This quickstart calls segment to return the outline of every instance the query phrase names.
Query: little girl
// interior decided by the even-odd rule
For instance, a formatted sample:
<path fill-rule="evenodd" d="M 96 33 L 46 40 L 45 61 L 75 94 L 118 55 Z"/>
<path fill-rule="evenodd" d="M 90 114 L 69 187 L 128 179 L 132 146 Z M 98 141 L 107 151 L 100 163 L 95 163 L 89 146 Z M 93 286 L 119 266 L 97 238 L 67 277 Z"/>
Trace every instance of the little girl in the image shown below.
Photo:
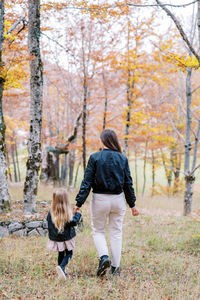
<path fill-rule="evenodd" d="M 72 257 L 75 244 L 74 238 L 76 234 L 74 226 L 76 226 L 81 218 L 81 213 L 77 212 L 72 216 L 72 212 L 67 192 L 64 188 L 60 188 L 55 190 L 53 194 L 53 199 L 50 210 L 47 217 L 48 225 L 49 241 L 48 239 L 47 248 L 50 250 L 58 252 L 58 265 L 56 269 L 59 279 L 66 279 L 65 267 L 69 261 Z"/>

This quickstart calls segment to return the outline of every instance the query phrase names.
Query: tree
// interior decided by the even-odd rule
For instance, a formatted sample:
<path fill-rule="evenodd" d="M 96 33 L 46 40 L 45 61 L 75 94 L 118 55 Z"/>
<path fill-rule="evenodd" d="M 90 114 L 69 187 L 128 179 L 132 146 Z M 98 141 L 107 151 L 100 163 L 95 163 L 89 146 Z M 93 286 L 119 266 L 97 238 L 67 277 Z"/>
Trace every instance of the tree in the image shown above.
<path fill-rule="evenodd" d="M 28 14 L 29 16 L 28 41 L 29 52 L 32 57 L 30 61 L 30 70 L 31 74 L 30 83 L 30 96 L 31 100 L 30 109 L 30 135 L 28 143 L 28 155 L 26 177 L 24 185 L 24 211 L 34 212 L 36 208 L 36 200 L 38 181 L 38 175 L 41 163 L 41 139 L 42 117 L 42 99 L 43 83 L 42 64 L 40 52 L 40 0 L 29 0 Z"/>
<path fill-rule="evenodd" d="M 193 46 L 193 41 L 192 37 L 188 38 L 183 29 L 180 23 L 173 13 L 167 8 L 158 0 L 156 1 L 160 6 L 167 14 L 172 19 L 188 49 L 189 56 L 193 55 L 197 61 L 191 59 L 181 62 L 185 65 L 187 73 L 186 80 L 186 99 L 187 103 L 186 114 L 186 123 L 185 146 L 185 160 L 184 164 L 185 182 L 184 208 L 184 215 L 190 214 L 192 209 L 192 203 L 193 187 L 195 179 L 194 174 L 197 169 L 200 165 L 196 167 L 197 161 L 197 156 L 199 143 L 200 129 L 200 117 L 198 120 L 198 124 L 195 136 L 194 148 L 193 149 L 191 139 L 192 125 L 192 112 L 191 108 L 192 102 L 192 92 L 191 87 L 192 67 L 195 68 L 199 67 L 200 63 L 200 56 Z M 200 29 L 200 1 L 198 1 L 197 17 L 197 21 L 199 42 L 199 48 L 200 46 L 200 33 L 199 35 Z M 191 165 L 191 150 L 193 150 L 193 161 Z M 189 60 L 189 65 L 187 64 Z"/>
<path fill-rule="evenodd" d="M 4 0 L 0 1 L 0 72 L 1 70 L 0 79 L 0 211 L 9 206 L 10 199 L 9 195 L 8 188 L 6 173 L 6 169 L 5 150 L 5 133 L 6 127 L 4 122 L 3 109 L 3 105 L 2 100 L 3 96 L 4 82 L 5 80 L 2 73 L 3 67 L 2 56 L 2 52 L 4 37 Z"/>

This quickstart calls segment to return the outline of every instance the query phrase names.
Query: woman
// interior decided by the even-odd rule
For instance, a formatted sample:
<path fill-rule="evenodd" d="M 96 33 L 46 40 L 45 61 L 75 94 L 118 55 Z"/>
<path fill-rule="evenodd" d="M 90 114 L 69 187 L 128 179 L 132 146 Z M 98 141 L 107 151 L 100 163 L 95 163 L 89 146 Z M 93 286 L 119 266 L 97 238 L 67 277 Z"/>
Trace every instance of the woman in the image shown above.
<path fill-rule="evenodd" d="M 103 146 L 103 150 L 95 153 L 90 156 L 81 186 L 78 194 L 76 197 L 76 205 L 74 209 L 74 213 L 77 212 L 84 203 L 92 187 L 93 193 L 91 205 L 92 229 L 94 242 L 100 258 L 99 266 L 97 272 L 97 276 L 104 276 L 107 268 L 111 267 L 111 274 L 118 275 L 121 256 L 122 240 L 122 226 L 126 208 L 124 197 L 125 196 L 126 201 L 131 209 L 133 217 L 139 214 L 137 209 L 135 207 L 136 198 L 132 184 L 132 180 L 127 159 L 122 153 L 116 134 L 113 130 L 107 129 L 101 133 L 100 138 Z M 109 221 L 109 234 L 111 250 L 111 262 L 108 256 L 108 249 L 105 237 L 105 229 L 107 218 Z"/>

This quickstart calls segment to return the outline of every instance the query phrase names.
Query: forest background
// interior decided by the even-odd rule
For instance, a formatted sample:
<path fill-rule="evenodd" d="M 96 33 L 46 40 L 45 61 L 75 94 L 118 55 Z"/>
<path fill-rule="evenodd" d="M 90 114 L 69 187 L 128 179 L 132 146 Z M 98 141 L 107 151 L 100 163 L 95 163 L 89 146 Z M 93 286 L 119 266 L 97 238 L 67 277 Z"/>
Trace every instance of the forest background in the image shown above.
<path fill-rule="evenodd" d="M 198 192 L 199 184 L 199 156 L 198 149 L 200 128 L 199 83 L 199 9 L 199 1 L 168 2 L 169 6 L 162 7 L 160 1 L 138 1 L 112 1 L 101 4 L 97 1 L 47 1 L 41 2 L 40 11 L 41 30 L 39 47 L 43 69 L 43 96 L 41 114 L 41 146 L 42 158 L 38 162 L 37 178 L 42 182 L 67 186 L 73 189 L 78 188 L 90 153 L 97 151 L 100 147 L 99 136 L 104 128 L 113 128 L 119 137 L 124 152 L 129 158 L 135 188 L 137 195 L 165 195 L 184 199 L 184 214 L 191 213 L 193 189 Z M 33 56 L 28 48 L 28 2 L 17 0 L 10 3 L 5 0 L 4 31 L 4 39 L 2 51 L 2 67 L 1 72 L 4 84 L 3 109 L 6 128 L 5 136 L 6 162 L 6 173 L 10 194 L 15 181 L 24 183 L 24 197 L 26 203 L 26 189 L 29 185 L 26 172 L 27 150 L 30 128 L 30 76 L 29 63 L 33 62 Z M 176 21 L 180 23 L 185 35 L 189 38 L 186 42 Z M 35 184 L 31 194 L 37 195 L 37 182 Z M 167 15 L 165 10 L 170 9 L 172 15 Z M 18 184 L 19 189 L 23 189 L 22 185 Z M 1 203 L 5 202 L 1 196 Z M 37 201 L 35 196 L 33 202 Z"/>

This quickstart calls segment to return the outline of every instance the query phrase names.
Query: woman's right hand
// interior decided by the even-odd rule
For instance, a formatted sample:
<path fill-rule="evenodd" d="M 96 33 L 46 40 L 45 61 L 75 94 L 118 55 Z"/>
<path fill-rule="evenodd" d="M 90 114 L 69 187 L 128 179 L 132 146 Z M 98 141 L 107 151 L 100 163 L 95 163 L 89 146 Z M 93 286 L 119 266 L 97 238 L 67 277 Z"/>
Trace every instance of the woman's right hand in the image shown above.
<path fill-rule="evenodd" d="M 131 210 L 133 216 L 138 216 L 139 215 L 139 211 L 135 208 L 137 207 L 132 207 Z"/>

